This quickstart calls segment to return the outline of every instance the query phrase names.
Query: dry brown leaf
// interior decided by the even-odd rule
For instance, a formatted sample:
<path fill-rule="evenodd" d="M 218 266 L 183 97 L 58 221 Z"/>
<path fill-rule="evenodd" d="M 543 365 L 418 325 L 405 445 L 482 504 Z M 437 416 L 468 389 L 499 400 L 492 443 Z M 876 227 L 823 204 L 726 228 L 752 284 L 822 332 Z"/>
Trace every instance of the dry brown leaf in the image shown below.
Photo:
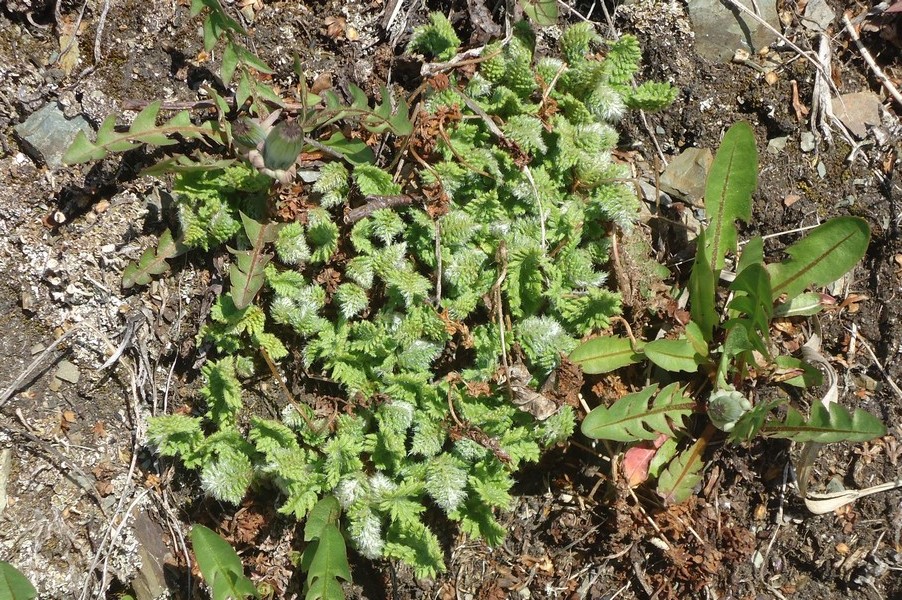
<path fill-rule="evenodd" d="M 341 39 L 345 36 L 347 24 L 345 18 L 341 16 L 334 17 L 330 16 L 325 19 L 324 23 L 326 26 L 326 34 L 333 39 Z"/>
<path fill-rule="evenodd" d="M 529 387 L 531 376 L 525 365 L 519 361 L 509 366 L 510 380 L 510 385 L 513 403 L 521 409 L 531 414 L 538 420 L 545 420 L 558 410 L 558 405 L 553 401 Z"/>

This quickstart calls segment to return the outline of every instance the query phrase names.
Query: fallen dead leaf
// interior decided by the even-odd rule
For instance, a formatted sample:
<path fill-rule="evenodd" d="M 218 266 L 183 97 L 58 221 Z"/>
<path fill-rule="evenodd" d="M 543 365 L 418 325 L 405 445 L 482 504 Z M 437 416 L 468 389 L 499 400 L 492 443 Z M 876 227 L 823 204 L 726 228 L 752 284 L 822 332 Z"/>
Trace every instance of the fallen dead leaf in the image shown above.
<path fill-rule="evenodd" d="M 623 472 L 628 484 L 632 488 L 638 486 L 648 478 L 648 474 L 650 463 L 656 454 L 658 450 L 669 437 L 665 434 L 661 434 L 655 441 L 644 441 L 637 445 L 632 447 L 626 451 L 622 465 Z"/>
<path fill-rule="evenodd" d="M 345 18 L 341 16 L 334 17 L 330 16 L 325 19 L 324 23 L 326 26 L 326 34 L 333 39 L 339 39 L 345 37 L 347 24 Z"/>

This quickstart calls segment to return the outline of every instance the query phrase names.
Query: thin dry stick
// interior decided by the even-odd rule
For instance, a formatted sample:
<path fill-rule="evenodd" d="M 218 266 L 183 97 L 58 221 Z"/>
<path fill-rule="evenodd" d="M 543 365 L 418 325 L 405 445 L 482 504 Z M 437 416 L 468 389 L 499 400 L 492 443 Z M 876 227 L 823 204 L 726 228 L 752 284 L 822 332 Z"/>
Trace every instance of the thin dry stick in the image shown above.
<path fill-rule="evenodd" d="M 295 410 L 302 418 L 309 429 L 315 434 L 321 433 L 320 431 L 307 416 L 288 388 L 283 378 L 279 372 L 274 362 L 267 351 L 262 346 L 259 350 L 267 365 L 270 370 L 272 375 L 278 382 L 285 397 Z"/>
<path fill-rule="evenodd" d="M 783 35 L 768 22 L 753 11 L 736 0 L 726 0 L 727 4 L 736 8 L 753 19 L 768 30 L 809 62 L 828 79 L 826 80 L 830 82 L 831 88 L 836 91 L 831 79 L 829 73 L 825 71 L 824 66 L 810 56 L 809 53 L 803 50 Z"/>
<path fill-rule="evenodd" d="M 891 388 L 898 397 L 902 400 L 902 390 L 889 375 L 881 362 L 873 351 L 870 345 L 866 340 L 863 335 L 858 333 L 859 342 L 864 348 L 880 371 Z"/>
<path fill-rule="evenodd" d="M 505 333 L 505 324 L 503 312 L 501 289 L 507 274 L 507 249 L 503 242 L 502 242 L 497 253 L 501 263 L 501 269 L 498 277 L 492 288 L 497 314 L 502 355 L 502 363 L 505 370 L 505 381 L 509 398 L 513 398 L 510 369 L 506 348 Z"/>
<path fill-rule="evenodd" d="M 862 56 L 874 75 L 884 88 L 900 107 L 902 107 L 902 95 L 899 91 L 876 63 L 873 57 L 865 46 L 861 40 L 857 31 L 849 19 L 848 12 L 843 13 L 843 20 L 844 28 L 856 45 Z"/>
<path fill-rule="evenodd" d="M 440 306 L 442 297 L 442 269 L 441 234 L 441 223 L 437 219 L 435 222 L 435 240 L 436 268 L 437 272 L 436 277 L 436 306 Z"/>
<path fill-rule="evenodd" d="M 103 7 L 98 22 L 94 43 L 94 56 L 95 64 L 99 63 L 101 59 L 101 42 L 105 25 L 105 23 L 110 7 L 110 0 L 104 0 Z"/>
<path fill-rule="evenodd" d="M 122 528 L 126 522 L 130 513 L 140 499 L 151 490 L 146 490 L 143 495 L 136 499 L 120 519 L 119 526 L 113 532 L 114 522 L 119 515 L 123 514 L 123 509 L 126 499 L 131 495 L 139 452 L 139 432 L 141 415 L 138 410 L 139 393 L 138 388 L 138 365 L 133 364 L 127 357 L 121 356 L 119 362 L 126 367 L 130 376 L 131 402 L 127 402 L 132 423 L 135 429 L 132 433 L 132 456 L 128 472 L 125 479 L 126 483 L 125 487 L 121 492 L 114 514 L 109 518 L 106 528 L 95 553 L 87 573 L 80 598 L 84 600 L 88 597 L 94 572 L 102 554 L 106 549 L 101 572 L 99 594 L 106 592 L 109 560 L 115 542 L 119 537 Z M 141 322 L 136 319 L 129 319 L 124 338 L 128 339 L 135 334 L 134 328 Z M 92 331 L 101 339 L 108 349 L 114 349 L 113 344 L 105 334 L 97 329 L 89 326 Z M 112 355 L 116 356 L 117 350 Z"/>
<path fill-rule="evenodd" d="M 0 407 L 4 406 L 11 397 L 16 394 L 18 390 L 23 384 L 54 349 L 74 335 L 79 329 L 78 325 L 66 332 L 40 353 L 33 361 L 6 389 L 0 397 Z"/>
<path fill-rule="evenodd" d="M 348 224 L 353 224 L 369 216 L 377 210 L 402 206 L 407 206 L 413 204 L 414 200 L 413 196 L 401 194 L 403 195 L 366 195 L 367 203 L 361 206 L 348 211 L 344 218 L 344 222 Z"/>

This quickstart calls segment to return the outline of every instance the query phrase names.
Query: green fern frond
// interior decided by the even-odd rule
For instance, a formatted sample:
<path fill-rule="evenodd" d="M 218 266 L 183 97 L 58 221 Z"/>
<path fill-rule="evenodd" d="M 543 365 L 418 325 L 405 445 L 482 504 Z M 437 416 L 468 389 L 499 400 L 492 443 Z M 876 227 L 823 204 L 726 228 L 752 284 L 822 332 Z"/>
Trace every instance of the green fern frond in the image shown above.
<path fill-rule="evenodd" d="M 372 287 L 375 275 L 372 256 L 360 255 L 353 258 L 346 264 L 345 273 L 350 279 L 364 289 L 368 290 Z"/>
<path fill-rule="evenodd" d="M 229 446 L 222 446 L 214 457 L 204 461 L 200 475 L 202 487 L 206 493 L 218 500 L 237 505 L 241 503 L 253 479 L 253 467 L 247 454 Z"/>
<path fill-rule="evenodd" d="M 452 515 L 454 519 L 459 521 L 461 529 L 466 534 L 476 538 L 482 538 L 491 546 L 497 546 L 502 543 L 506 534 L 505 528 L 500 525 L 492 513 L 492 509 L 477 500 L 471 499 L 465 503 L 461 509 Z"/>
<path fill-rule="evenodd" d="M 382 553 L 385 558 L 394 558 L 404 562 L 412 567 L 417 578 L 429 578 L 444 570 L 443 554 L 438 539 L 425 525 L 418 521 L 413 523 L 403 523 L 393 522 L 386 534 L 386 542 Z"/>
<path fill-rule="evenodd" d="M 641 59 L 641 51 L 637 38 L 632 35 L 626 34 L 610 45 L 604 63 L 608 83 L 612 85 L 627 85 L 638 70 L 639 63 Z"/>
<path fill-rule="evenodd" d="M 297 271 L 291 270 L 280 271 L 271 262 L 264 270 L 267 285 L 271 288 L 276 295 L 288 298 L 297 297 L 301 291 L 307 284 L 302 274 Z"/>
<path fill-rule="evenodd" d="M 543 153 L 547 151 L 547 147 L 543 137 L 544 127 L 542 123 L 538 118 L 528 115 L 518 115 L 511 118 L 501 127 L 506 136 L 515 142 L 525 151 L 529 153 L 533 153 L 538 152 Z"/>
<path fill-rule="evenodd" d="M 310 250 L 305 239 L 303 226 L 297 222 L 287 224 L 279 230 L 275 245 L 276 252 L 279 260 L 289 265 L 300 265 L 310 259 Z"/>
<path fill-rule="evenodd" d="M 626 94 L 625 99 L 626 104 L 629 108 L 643 110 L 652 112 L 660 110 L 669 106 L 677 97 L 679 90 L 675 87 L 668 83 L 662 82 L 644 82 L 637 87 Z"/>
<path fill-rule="evenodd" d="M 234 359 L 230 356 L 216 361 L 209 361 L 202 367 L 201 372 L 205 380 L 205 384 L 200 391 L 201 396 L 206 400 L 208 409 L 206 416 L 219 426 L 235 424 L 237 413 L 242 407 L 242 387 L 236 376 Z"/>
<path fill-rule="evenodd" d="M 601 36 L 596 32 L 594 24 L 587 22 L 581 22 L 569 26 L 564 32 L 559 41 L 560 50 L 567 62 L 573 65 L 585 61 L 590 49 L 593 44 L 600 44 L 602 40 Z"/>
<path fill-rule="evenodd" d="M 549 447 L 564 442 L 570 438 L 575 430 L 576 418 L 573 408 L 569 406 L 564 406 L 552 415 L 542 423 L 542 440 L 546 447 Z"/>
<path fill-rule="evenodd" d="M 335 299 L 344 318 L 350 319 L 365 311 L 368 305 L 368 298 L 366 290 L 355 284 L 351 283 L 345 283 L 340 285 L 336 291 Z"/>
<path fill-rule="evenodd" d="M 433 56 L 440 61 L 447 61 L 452 59 L 456 54 L 461 42 L 449 20 L 442 13 L 432 12 L 429 16 L 430 24 L 416 27 L 407 48 L 407 52 L 418 51 Z"/>
<path fill-rule="evenodd" d="M 163 456 L 178 457 L 182 459 L 186 467 L 193 468 L 199 466 L 200 460 L 198 453 L 204 438 L 199 418 L 178 414 L 160 416 L 149 419 L 147 431 L 148 442 Z"/>
<path fill-rule="evenodd" d="M 561 354 L 567 354 L 576 347 L 578 341 L 569 336 L 561 325 L 551 317 L 545 316 L 537 317 L 533 316 L 523 319 L 516 328 L 516 337 L 530 361 L 546 373 L 559 365 Z"/>
<path fill-rule="evenodd" d="M 353 176 L 358 188 L 363 195 L 395 195 L 401 193 L 401 186 L 393 182 L 391 174 L 378 167 L 364 164 L 366 165 L 358 165 L 353 172 Z"/>
<path fill-rule="evenodd" d="M 325 210 L 321 209 L 313 209 L 308 212 L 308 220 L 307 227 L 309 240 L 313 248 L 311 260 L 318 263 L 328 262 L 338 247 L 339 229 Z"/>
<path fill-rule="evenodd" d="M 331 208 L 340 205 L 345 202 L 349 189 L 348 181 L 349 175 L 347 168 L 340 162 L 336 161 L 325 164 L 320 172 L 320 176 L 313 186 L 313 191 L 322 194 L 320 205 L 324 208 Z"/>
<path fill-rule="evenodd" d="M 381 240 L 384 245 L 391 244 L 405 229 L 405 224 L 395 211 L 388 209 L 382 209 L 373 212 L 370 218 L 372 221 L 372 235 Z"/>
<path fill-rule="evenodd" d="M 467 494 L 466 488 L 468 480 L 468 476 L 465 463 L 448 454 L 443 454 L 428 461 L 427 466 L 425 484 L 427 493 L 433 498 L 438 506 L 448 513 L 455 511 L 466 498 Z"/>

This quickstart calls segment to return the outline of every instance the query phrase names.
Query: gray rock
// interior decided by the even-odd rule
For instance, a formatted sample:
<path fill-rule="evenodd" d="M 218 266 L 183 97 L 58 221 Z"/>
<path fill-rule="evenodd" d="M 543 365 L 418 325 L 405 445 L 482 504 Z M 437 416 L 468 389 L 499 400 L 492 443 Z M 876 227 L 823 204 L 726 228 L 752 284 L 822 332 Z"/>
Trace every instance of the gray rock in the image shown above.
<path fill-rule="evenodd" d="M 137 513 L 134 523 L 135 535 L 139 543 L 138 552 L 141 567 L 136 578 L 132 583 L 137 600 L 155 600 L 159 598 L 166 592 L 167 586 L 165 579 L 164 565 L 169 554 L 163 541 L 164 530 L 142 510 Z"/>
<path fill-rule="evenodd" d="M 802 132 L 800 140 L 800 149 L 804 152 L 812 152 L 815 148 L 815 137 L 813 133 L 809 131 L 805 131 L 807 132 Z"/>
<path fill-rule="evenodd" d="M 79 131 L 84 131 L 89 136 L 92 131 L 86 120 L 79 116 L 70 120 L 66 118 L 59 106 L 52 101 L 30 115 L 24 122 L 16 126 L 14 130 L 22 143 L 23 149 L 34 159 L 43 163 L 52 169 L 62 166 L 62 158 Z"/>
<path fill-rule="evenodd" d="M 777 40 L 776 36 L 753 18 L 737 10 L 731 10 L 719 0 L 688 0 L 688 9 L 695 37 L 696 52 L 701 56 L 713 62 L 727 62 L 731 60 L 736 50 L 742 48 L 753 54 Z M 775 0 L 760 0 L 757 4 L 761 11 L 761 17 L 779 31 L 780 25 Z M 751 7 L 751 3 L 745 1 L 745 5 Z"/>
<path fill-rule="evenodd" d="M 672 160 L 660 177 L 660 185 L 663 190 L 674 197 L 694 205 L 701 206 L 704 195 L 706 176 L 713 159 L 713 153 L 707 148 L 688 148 Z"/>
<path fill-rule="evenodd" d="M 78 383 L 80 376 L 79 369 L 71 362 L 67 360 L 61 360 L 58 365 L 55 374 L 54 372 L 54 377 L 70 383 Z"/>
<path fill-rule="evenodd" d="M 767 148 L 767 152 L 770 154 L 778 155 L 783 152 L 787 144 L 788 140 L 788 136 L 783 136 L 770 139 Z"/>
<path fill-rule="evenodd" d="M 819 33 L 825 33 L 827 29 L 833 22 L 835 18 L 835 14 L 828 4 L 826 0 L 810 0 L 807 4 L 801 21 L 804 26 L 810 30 Z"/>
<path fill-rule="evenodd" d="M 858 92 L 843 95 L 832 100 L 833 112 L 856 137 L 862 139 L 867 136 L 867 126 L 877 127 L 881 125 L 881 110 L 882 104 L 879 96 L 870 92 Z"/>

